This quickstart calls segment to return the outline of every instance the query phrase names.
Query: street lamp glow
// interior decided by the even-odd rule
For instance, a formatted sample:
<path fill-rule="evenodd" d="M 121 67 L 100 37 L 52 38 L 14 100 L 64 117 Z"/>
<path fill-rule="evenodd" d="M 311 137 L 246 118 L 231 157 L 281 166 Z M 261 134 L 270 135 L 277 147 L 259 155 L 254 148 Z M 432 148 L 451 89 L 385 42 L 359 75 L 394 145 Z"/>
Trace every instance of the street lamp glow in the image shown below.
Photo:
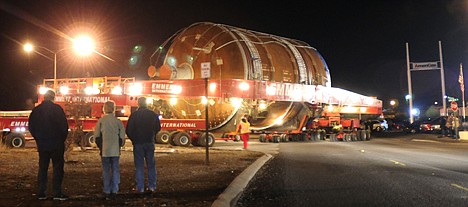
<path fill-rule="evenodd" d="M 34 50 L 33 45 L 29 43 L 26 43 L 23 47 L 23 48 L 26 52 L 30 52 Z"/>
<path fill-rule="evenodd" d="M 54 63 L 54 82 L 53 89 L 56 90 L 57 88 L 57 54 L 61 52 L 72 48 L 64 48 L 57 50 L 52 50 L 46 47 L 40 46 L 35 46 L 31 43 L 27 43 L 23 45 L 23 49 L 27 52 L 29 53 L 36 50 L 35 48 L 39 48 L 45 50 L 50 53 L 53 54 L 53 59 L 44 55 L 40 53 L 38 53 L 45 57 L 52 59 Z M 94 42 L 90 37 L 86 36 L 81 36 L 73 40 L 74 45 L 73 45 L 76 52 L 80 55 L 87 55 L 93 52 L 94 52 Z"/>
<path fill-rule="evenodd" d="M 391 106 L 395 106 L 396 102 L 395 100 L 391 100 L 390 103 Z"/>
<path fill-rule="evenodd" d="M 417 108 L 414 108 L 411 110 L 411 114 L 415 116 L 419 116 L 420 112 L 421 111 Z"/>
<path fill-rule="evenodd" d="M 413 97 L 412 96 L 408 94 L 408 95 L 405 96 L 406 101 L 407 100 L 409 100 Z"/>
<path fill-rule="evenodd" d="M 95 46 L 94 41 L 88 36 L 84 36 L 84 35 L 76 38 L 73 42 L 75 51 L 77 52 L 77 54 L 84 56 L 91 54 L 93 51 L 94 53 Z"/>

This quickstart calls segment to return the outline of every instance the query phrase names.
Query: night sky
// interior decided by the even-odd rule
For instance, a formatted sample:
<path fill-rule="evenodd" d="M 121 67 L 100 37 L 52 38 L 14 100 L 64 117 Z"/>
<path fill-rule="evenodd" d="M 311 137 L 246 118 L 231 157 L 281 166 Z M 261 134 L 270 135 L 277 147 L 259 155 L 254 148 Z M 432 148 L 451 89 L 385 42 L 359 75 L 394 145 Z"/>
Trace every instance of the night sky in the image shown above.
<path fill-rule="evenodd" d="M 147 79 L 147 69 L 151 53 L 168 38 L 179 30 L 194 23 L 204 21 L 224 24 L 304 41 L 318 50 L 326 61 L 330 69 L 333 87 L 343 88 L 363 95 L 379 97 L 387 108 L 390 99 L 399 99 L 402 107 L 406 105 L 404 97 L 407 93 L 406 60 L 405 43 L 408 42 L 410 47 L 410 61 L 415 62 L 439 61 L 438 41 L 442 41 L 442 48 L 445 73 L 446 92 L 448 96 L 462 97 L 458 81 L 459 63 L 467 63 L 468 13 L 468 0 L 445 0 L 417 1 L 406 0 L 382 1 L 375 0 L 341 1 L 332 0 L 318 1 L 282 1 L 278 3 L 271 1 L 177 1 L 173 0 L 165 1 L 158 0 L 148 1 L 107 1 L 101 0 L 33 1 L 19 0 L 17 1 L 1 1 L 0 74 L 0 110 L 20 110 L 25 108 L 26 99 L 36 99 L 34 86 L 41 83 L 43 78 L 53 78 L 53 61 L 36 54 L 26 54 L 22 49 L 22 44 L 27 40 L 56 51 L 62 49 L 67 41 L 66 37 L 75 37 L 77 30 L 84 30 L 93 35 L 97 42 L 98 51 L 109 58 L 94 54 L 88 58 L 76 58 L 69 50 L 58 53 L 57 78 L 95 76 L 111 76 L 134 77 L 140 80 Z M 440 71 L 427 71 L 425 72 L 412 72 L 414 100 L 415 107 L 427 107 L 436 101 L 441 102 Z M 145 47 L 144 58 L 138 67 L 130 67 L 128 62 L 134 45 L 141 45 Z M 46 56 L 53 57 L 52 53 L 42 52 Z"/>

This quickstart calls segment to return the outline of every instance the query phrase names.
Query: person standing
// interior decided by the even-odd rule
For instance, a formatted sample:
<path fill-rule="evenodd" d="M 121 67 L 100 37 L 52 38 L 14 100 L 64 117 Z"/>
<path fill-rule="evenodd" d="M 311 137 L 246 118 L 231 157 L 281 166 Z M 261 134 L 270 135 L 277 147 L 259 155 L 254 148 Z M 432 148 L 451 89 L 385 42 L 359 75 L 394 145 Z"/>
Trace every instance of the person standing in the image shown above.
<path fill-rule="evenodd" d="M 69 128 L 66 116 L 62 107 L 54 103 L 55 95 L 53 91 L 49 90 L 44 95 L 44 99 L 41 104 L 34 108 L 31 113 L 28 122 L 28 127 L 31 134 L 35 139 L 39 156 L 38 183 L 38 191 L 37 196 L 39 200 L 43 200 L 47 199 L 46 190 L 47 192 L 47 179 L 50 160 L 52 160 L 53 166 L 53 187 L 54 195 L 53 200 L 67 200 L 68 196 L 64 195 L 62 191 L 62 183 L 64 175 L 64 161 L 65 141 L 68 135 L 68 130 Z"/>
<path fill-rule="evenodd" d="M 103 191 L 106 197 L 112 195 L 117 194 L 119 190 L 120 176 L 119 162 L 120 154 L 120 147 L 124 145 L 125 137 L 125 129 L 122 121 L 115 117 L 114 113 L 115 111 L 115 103 L 112 101 L 106 101 L 103 107 L 103 111 L 105 115 L 99 119 L 97 123 L 94 131 L 94 135 L 96 138 L 96 142 L 100 150 L 101 159 L 103 171 L 102 178 L 103 176 Z"/>
<path fill-rule="evenodd" d="M 132 142 L 133 146 L 134 162 L 135 166 L 136 188 L 137 192 L 144 193 L 144 165 L 146 161 L 148 173 L 148 190 L 152 192 L 156 191 L 156 165 L 154 157 L 155 145 L 155 136 L 161 129 L 160 121 L 158 115 L 153 111 L 147 108 L 146 98 L 140 97 L 138 100 L 138 107 L 137 111 L 133 112 L 128 119 L 126 131 L 127 135 Z"/>
<path fill-rule="evenodd" d="M 441 116 L 440 119 L 440 130 L 441 128 L 440 132 L 442 134 L 437 137 L 440 138 L 441 138 L 445 136 L 446 132 L 446 122 L 447 122 L 445 117 L 443 116 Z"/>
<path fill-rule="evenodd" d="M 460 122 L 458 116 L 454 116 L 452 120 L 453 134 L 453 139 L 458 139 L 459 137 L 458 128 L 459 130 Z"/>
<path fill-rule="evenodd" d="M 446 123 L 446 127 L 448 131 L 446 135 L 446 136 L 450 137 L 453 136 L 453 127 L 452 129 L 453 119 L 454 117 L 452 113 L 450 113 L 447 119 Z"/>
<path fill-rule="evenodd" d="M 236 132 L 241 134 L 241 138 L 243 142 L 244 147 L 243 148 L 243 149 L 247 149 L 248 145 L 249 136 L 250 132 L 250 123 L 248 122 L 246 117 L 245 116 L 241 118 L 241 122 L 239 124 Z"/>

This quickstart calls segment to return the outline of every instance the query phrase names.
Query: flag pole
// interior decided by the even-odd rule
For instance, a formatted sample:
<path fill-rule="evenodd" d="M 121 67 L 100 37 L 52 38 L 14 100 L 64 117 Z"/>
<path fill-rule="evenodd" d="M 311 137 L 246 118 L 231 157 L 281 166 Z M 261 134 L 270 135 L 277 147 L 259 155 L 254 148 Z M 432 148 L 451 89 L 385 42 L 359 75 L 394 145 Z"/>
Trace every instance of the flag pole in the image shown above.
<path fill-rule="evenodd" d="M 460 63 L 460 75 L 459 80 L 461 88 L 462 94 L 462 103 L 463 117 L 463 121 L 465 121 L 466 112 L 465 107 L 464 85 L 464 79 L 463 74 L 462 63 Z"/>

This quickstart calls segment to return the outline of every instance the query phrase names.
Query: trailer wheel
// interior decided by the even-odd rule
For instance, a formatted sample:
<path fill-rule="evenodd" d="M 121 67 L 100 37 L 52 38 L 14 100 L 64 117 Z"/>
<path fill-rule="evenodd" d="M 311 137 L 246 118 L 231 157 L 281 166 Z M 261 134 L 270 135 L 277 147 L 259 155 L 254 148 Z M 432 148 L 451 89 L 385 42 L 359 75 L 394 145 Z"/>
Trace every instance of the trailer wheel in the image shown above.
<path fill-rule="evenodd" d="M 204 147 L 206 146 L 206 133 L 204 133 L 199 137 L 198 141 L 198 145 Z M 208 146 L 211 147 L 213 146 L 215 142 L 215 138 L 213 134 L 212 133 L 208 133 Z"/>
<path fill-rule="evenodd" d="M 330 134 L 329 137 L 330 142 L 334 142 L 337 141 L 336 134 Z"/>
<path fill-rule="evenodd" d="M 11 148 L 23 148 L 25 145 L 26 141 L 23 134 L 15 133 L 9 133 L 6 137 L 6 145 Z"/>
<path fill-rule="evenodd" d="M 174 142 L 176 146 L 182 146 L 186 147 L 190 146 L 191 142 L 191 136 L 186 132 L 180 132 L 176 134 L 175 135 L 173 139 L 173 143 Z"/>
<path fill-rule="evenodd" d="M 237 142 L 241 141 L 241 136 L 238 134 L 237 133 L 234 137 L 234 141 Z"/>
<path fill-rule="evenodd" d="M 359 136 L 360 139 L 358 140 L 365 141 L 366 141 L 367 137 L 367 135 L 366 130 L 360 130 L 359 132 L 360 138 Z"/>
<path fill-rule="evenodd" d="M 169 131 L 168 131 L 163 130 L 158 132 L 155 138 L 155 142 L 158 144 L 168 144 L 169 142 L 170 135 Z"/>
<path fill-rule="evenodd" d="M 169 133 L 169 141 L 168 139 L 169 144 L 171 144 L 173 146 L 177 146 L 175 142 L 174 141 L 174 137 L 180 132 L 178 131 L 173 131 Z"/>
<path fill-rule="evenodd" d="M 326 132 L 327 131 L 323 130 L 318 131 L 320 132 L 320 136 L 321 140 L 326 140 Z"/>
<path fill-rule="evenodd" d="M 266 140 L 266 134 L 260 134 L 259 139 L 260 142 L 265 142 Z"/>
<path fill-rule="evenodd" d="M 371 130 L 366 130 L 366 140 L 371 140 Z"/>
<path fill-rule="evenodd" d="M 351 140 L 354 141 L 358 141 L 357 136 L 357 134 L 353 133 L 351 135 Z"/>
<path fill-rule="evenodd" d="M 273 137 L 272 138 L 274 143 L 279 143 L 280 141 L 280 136 L 278 135 L 273 135 Z"/>
<path fill-rule="evenodd" d="M 84 137 L 84 143 L 85 147 L 97 147 L 96 140 L 94 134 L 94 132 L 87 132 Z"/>
<path fill-rule="evenodd" d="M 282 137 L 283 135 L 283 140 L 281 141 L 285 142 L 289 142 L 289 134 L 283 134 Z"/>
<path fill-rule="evenodd" d="M 348 139 L 348 134 L 343 134 L 342 139 L 343 142 L 346 142 Z"/>

